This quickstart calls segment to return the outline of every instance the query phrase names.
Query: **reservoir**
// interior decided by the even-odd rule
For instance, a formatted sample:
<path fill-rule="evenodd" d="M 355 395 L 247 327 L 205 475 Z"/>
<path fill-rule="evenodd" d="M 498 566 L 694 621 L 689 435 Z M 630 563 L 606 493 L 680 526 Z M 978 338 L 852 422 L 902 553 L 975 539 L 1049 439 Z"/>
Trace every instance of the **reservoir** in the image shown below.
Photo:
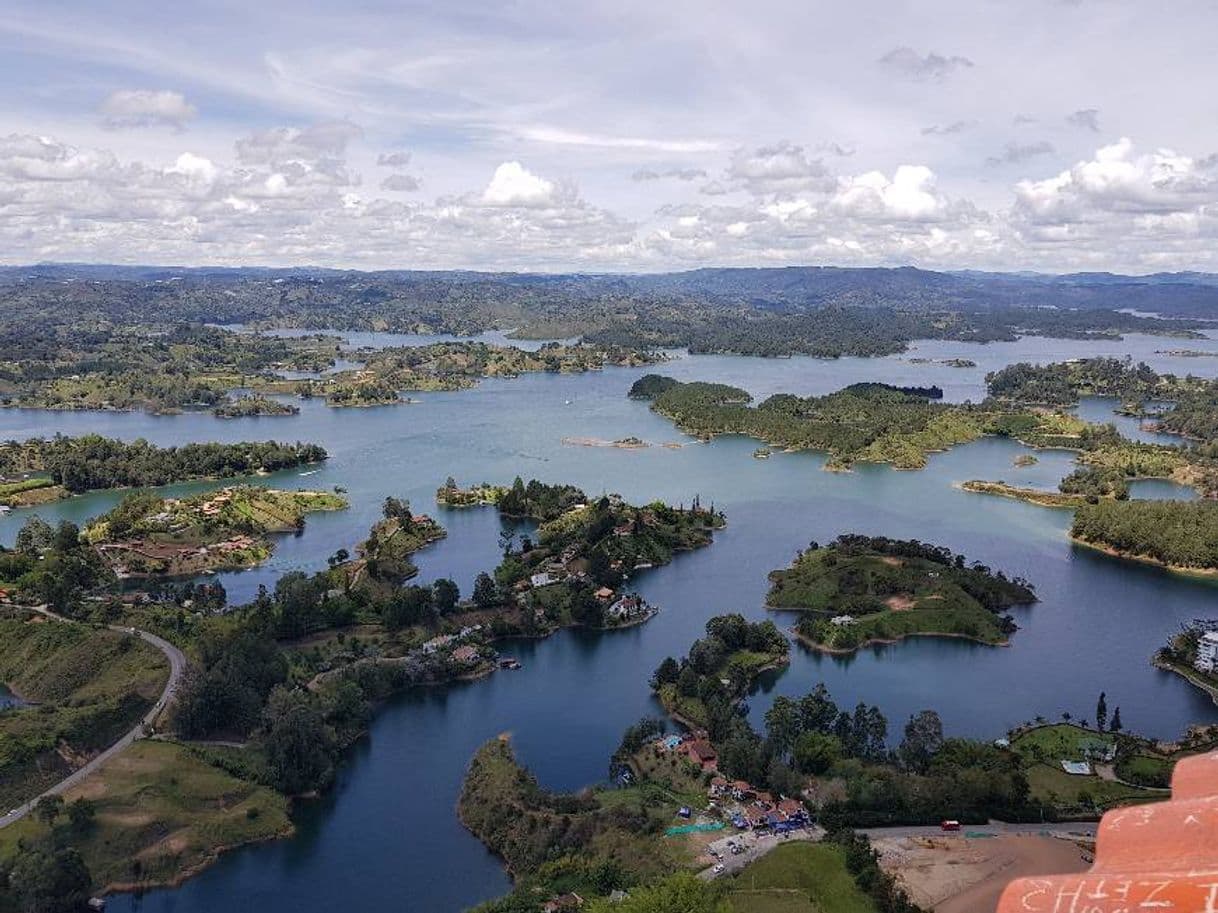
<path fill-rule="evenodd" d="M 1029 340 L 987 345 L 920 341 L 913 352 L 881 359 L 764 359 L 687 355 L 659 368 L 496 379 L 459 393 L 411 393 L 415 405 L 337 410 L 309 400 L 296 417 L 218 420 L 209 416 L 4 410 L 0 418 L 4 438 L 91 432 L 170 445 L 191 440 L 310 440 L 328 448 L 330 460 L 307 478 L 294 471 L 263 480 L 277 486 L 348 489 L 350 510 L 310 516 L 303 534 L 281 538 L 264 568 L 220 576 L 233 602 L 242 602 L 289 570 L 317 570 L 335 550 L 362 540 L 387 494 L 406 498 L 446 526 L 449 537 L 416 555 L 421 582 L 451 576 L 468 595 L 475 575 L 499 562 L 499 522 L 494 510 L 438 511 L 433 494 L 449 475 L 461 483 L 510 482 L 514 476 L 578 484 L 590 495 L 618 491 L 631 501 L 712 502 L 727 512 L 728 526 L 709 547 L 637 576 L 631 585 L 662 611 L 645 625 L 609 634 L 567 629 L 544 641 L 511 643 L 524 668 L 476 682 L 400 695 L 379 710 L 369 737 L 352 752 L 332 793 L 300 807 L 296 837 L 234 852 L 180 888 L 112 898 L 108 910 L 185 913 L 254 908 L 266 913 L 345 909 L 453 913 L 508 890 L 502 867 L 456 820 L 455 806 L 464 769 L 478 745 L 500 733 L 511 732 L 520 757 L 550 789 L 574 789 L 602 780 L 624 727 L 658 711 L 646 681 L 663 657 L 682 655 L 710 616 L 731 611 L 762 619 L 768 571 L 787 565 L 800 549 L 850 531 L 940 543 L 1034 584 L 1041 601 L 1014 613 L 1020 628 L 1008 648 L 988 648 L 957 640 L 916 639 L 836 658 L 793 647 L 791 667 L 763 679 L 747 703 L 756 723 L 777 694 L 800 695 L 824 681 L 839 704 L 878 703 L 897 735 L 910 714 L 929 707 L 941 713 L 947 734 L 996 739 L 1011 726 L 1034 717 L 1090 716 L 1101 690 L 1132 731 L 1172 738 L 1194 722 L 1218 722 L 1218 708 L 1201 692 L 1148 664 L 1151 655 L 1182 622 L 1218 615 L 1218 586 L 1073 547 L 1067 538 L 1070 513 L 964 492 L 957 484 L 975 477 L 1050 488 L 1073 467 L 1071 453 L 1046 451 L 1034 466 L 1015 468 L 1014 457 L 1030 451 L 1008 440 L 986 439 L 933 456 L 922 472 L 861 465 L 849 473 L 826 473 L 821 453 L 775 453 L 769 461 L 752 459 L 758 442 L 734 436 L 699 444 L 624 394 L 647 371 L 741 385 L 760 398 L 775 392 L 825 393 L 860 380 L 941 386 L 948 401 L 984 398 L 984 374 L 1009 363 L 1131 353 L 1162 372 L 1215 372 L 1218 361 L 1157 355 L 1169 340 L 1132 336 L 1123 341 Z M 85 496 L 38 509 L 44 518 L 83 521 L 117 503 L 114 492 Z M 638 450 L 573 445 L 563 439 L 631 437 L 656 445 Z M 1133 497 L 1192 497 L 1193 492 L 1166 482 L 1135 483 Z M 1090 399 L 1079 408 L 1091 420 L 1103 420 L 1118 403 Z M 10 543 L 28 510 L 0 518 L 0 538 Z M 971 358 L 976 368 L 949 367 L 938 359 Z M 1189 346 L 1218 351 L 1218 340 L 1196 340 Z M 200 490 L 217 483 L 196 483 L 171 490 Z"/>

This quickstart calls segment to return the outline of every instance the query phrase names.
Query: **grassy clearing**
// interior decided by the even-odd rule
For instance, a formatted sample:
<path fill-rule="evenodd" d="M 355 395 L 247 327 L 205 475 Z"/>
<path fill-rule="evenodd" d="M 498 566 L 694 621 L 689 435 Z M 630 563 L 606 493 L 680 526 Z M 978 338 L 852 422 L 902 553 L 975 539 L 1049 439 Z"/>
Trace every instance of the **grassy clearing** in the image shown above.
<path fill-rule="evenodd" d="M 1150 801 L 1162 801 L 1163 794 L 1136 788 L 1117 782 L 1103 780 L 1095 776 L 1078 776 L 1068 774 L 1058 766 L 1037 762 L 1025 770 L 1033 800 L 1054 806 L 1064 813 L 1089 813 L 1106 810 L 1115 806 Z"/>
<path fill-rule="evenodd" d="M 284 835 L 291 831 L 287 800 L 272 790 L 238 779 L 205 762 L 189 748 L 170 743 L 141 740 L 67 795 L 67 802 L 83 796 L 96 804 L 95 826 L 84 835 L 70 838 L 83 855 L 97 886 L 113 888 L 174 883 L 206 865 L 222 849 Z M 0 859 L 12 852 L 20 838 L 45 834 L 45 826 L 29 818 L 0 832 Z"/>
<path fill-rule="evenodd" d="M 134 725 L 158 697 L 169 674 L 163 653 L 135 638 L 107 630 L 50 622 L 33 622 L 20 618 L 0 618 L 0 680 L 37 706 L 21 707 L 0 713 L 0 806 L 6 809 L 37 794 L 83 763 L 87 756 L 111 744 Z"/>
<path fill-rule="evenodd" d="M 870 899 L 859 889 L 847 868 L 843 851 L 835 845 L 799 842 L 780 846 L 747 867 L 735 878 L 730 902 L 735 913 L 876 913 L 876 908 Z"/>

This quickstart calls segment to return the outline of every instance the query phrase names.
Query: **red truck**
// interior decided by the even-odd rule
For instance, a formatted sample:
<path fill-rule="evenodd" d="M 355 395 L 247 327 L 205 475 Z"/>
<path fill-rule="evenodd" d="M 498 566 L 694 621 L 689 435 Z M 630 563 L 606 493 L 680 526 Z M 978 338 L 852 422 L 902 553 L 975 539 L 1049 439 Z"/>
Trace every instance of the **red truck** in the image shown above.
<path fill-rule="evenodd" d="M 959 821 L 955 820 L 943 820 L 941 823 L 941 830 L 945 832 L 961 831 L 961 825 Z"/>

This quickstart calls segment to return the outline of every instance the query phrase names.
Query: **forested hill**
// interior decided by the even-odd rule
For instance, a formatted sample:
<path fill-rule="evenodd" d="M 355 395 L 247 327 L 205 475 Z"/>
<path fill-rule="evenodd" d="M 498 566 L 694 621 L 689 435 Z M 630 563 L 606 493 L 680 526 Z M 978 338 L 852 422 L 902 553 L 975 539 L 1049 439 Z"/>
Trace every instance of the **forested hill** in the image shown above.
<path fill-rule="evenodd" d="M 697 351 L 736 351 L 752 354 L 879 354 L 898 350 L 911 338 L 944 338 L 982 341 L 1013 338 L 1022 333 L 1062 336 L 1196 330 L 1201 325 L 1190 321 L 1172 323 L 1123 312 L 1130 309 L 1191 318 L 1218 315 L 1218 286 L 1211 277 L 1059 277 L 945 273 L 914 269 L 851 269 L 827 267 L 764 269 L 709 269 L 657 275 L 553 275 L 456 272 L 341 272 L 318 270 L 220 270 L 51 265 L 0 269 L 0 336 L 21 337 L 35 327 L 47 337 L 53 328 L 90 329 L 200 322 L 343 329 L 473 333 L 489 329 L 512 330 L 532 339 L 587 335 L 601 342 L 688 346 Z"/>

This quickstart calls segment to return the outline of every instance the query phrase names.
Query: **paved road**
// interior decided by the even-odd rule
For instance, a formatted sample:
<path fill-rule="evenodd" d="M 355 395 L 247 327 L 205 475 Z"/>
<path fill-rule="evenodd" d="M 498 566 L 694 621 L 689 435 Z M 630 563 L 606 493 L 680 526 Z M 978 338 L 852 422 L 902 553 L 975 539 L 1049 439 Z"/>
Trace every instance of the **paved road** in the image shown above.
<path fill-rule="evenodd" d="M 186 659 L 183 653 L 171 643 L 151 633 L 124 626 L 108 626 L 110 630 L 133 635 L 159 649 L 169 661 L 170 673 L 164 689 L 158 700 L 138 724 L 115 743 L 66 778 L 36 797 L 0 817 L 0 828 L 4 828 L 28 815 L 40 799 L 47 796 L 60 794 L 81 782 L 118 754 L 144 735 L 146 727 L 151 727 L 161 713 L 175 698 L 186 667 Z M 79 623 L 52 612 L 45 606 L 27 607 L 55 622 L 70 624 Z"/>
<path fill-rule="evenodd" d="M 986 825 L 964 826 L 960 832 L 945 832 L 938 826 L 876 828 L 858 830 L 870 838 L 943 837 L 965 840 L 971 835 L 1004 836 L 1032 836 L 1049 835 L 1054 836 L 1095 837 L 1097 824 L 1089 822 L 1030 824 L 1011 824 L 992 822 Z M 725 852 L 720 863 L 724 869 L 716 873 L 714 865 L 703 870 L 698 874 L 703 881 L 734 874 L 749 863 L 763 856 L 775 847 L 791 841 L 817 841 L 823 839 L 825 831 L 819 827 L 813 826 L 805 830 L 793 832 L 785 836 L 742 834 L 725 837 L 711 845 L 722 851 L 728 839 L 744 847 L 744 852 L 735 855 Z"/>

